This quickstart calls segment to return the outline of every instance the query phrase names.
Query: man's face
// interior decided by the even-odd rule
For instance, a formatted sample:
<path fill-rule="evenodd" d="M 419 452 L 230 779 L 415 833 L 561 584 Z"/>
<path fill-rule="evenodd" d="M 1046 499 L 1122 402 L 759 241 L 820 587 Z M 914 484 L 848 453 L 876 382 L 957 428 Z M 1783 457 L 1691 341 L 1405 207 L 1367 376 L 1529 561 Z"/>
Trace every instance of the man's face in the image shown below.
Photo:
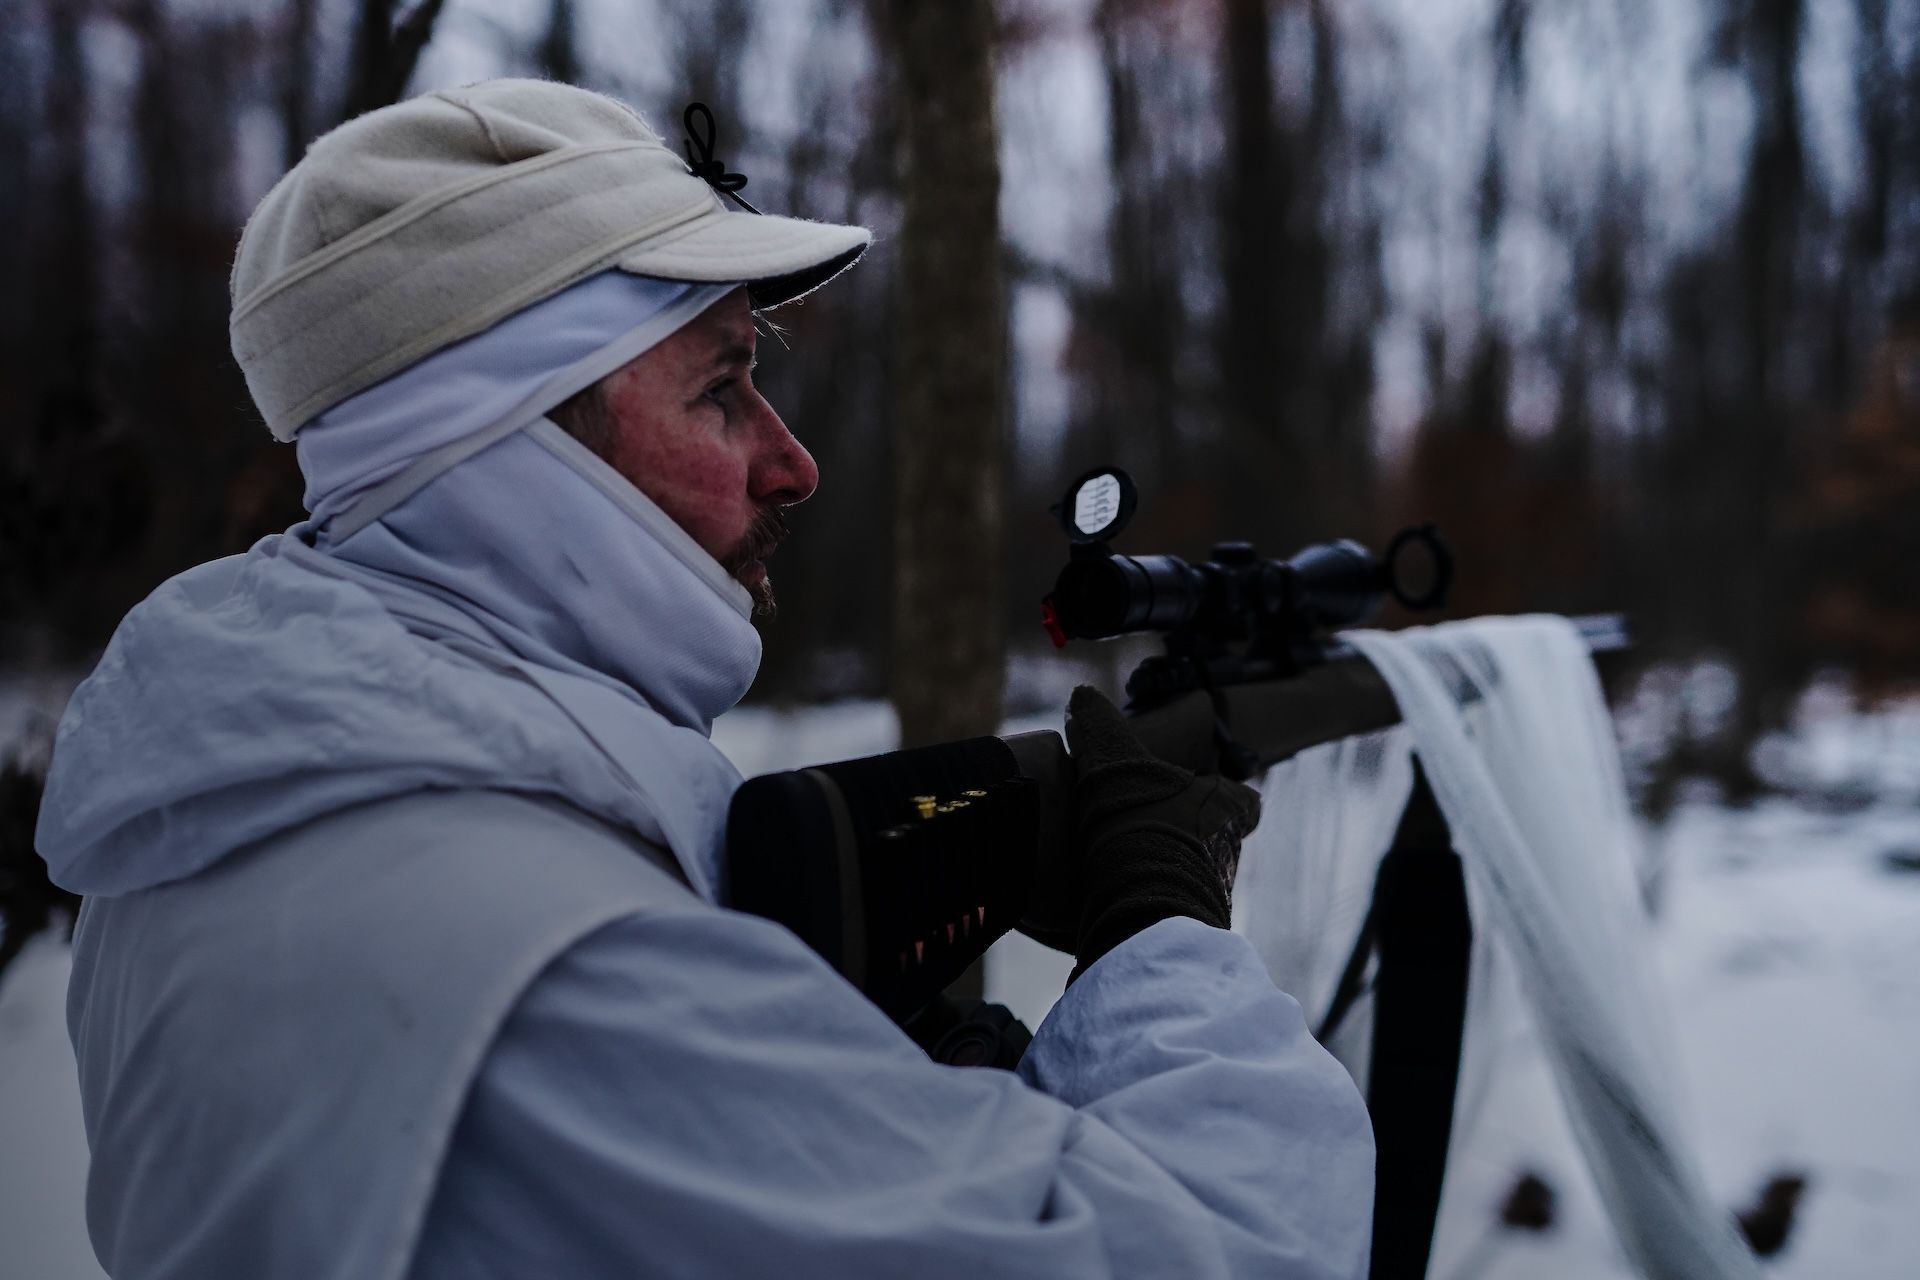
<path fill-rule="evenodd" d="M 680 330 L 603 381 L 600 394 L 614 433 L 605 460 L 655 502 L 753 594 L 762 611 L 771 610 L 772 589 L 764 562 L 787 531 L 781 509 L 810 497 L 819 482 L 815 462 L 752 383 L 757 335 L 745 288 L 726 296 Z"/>

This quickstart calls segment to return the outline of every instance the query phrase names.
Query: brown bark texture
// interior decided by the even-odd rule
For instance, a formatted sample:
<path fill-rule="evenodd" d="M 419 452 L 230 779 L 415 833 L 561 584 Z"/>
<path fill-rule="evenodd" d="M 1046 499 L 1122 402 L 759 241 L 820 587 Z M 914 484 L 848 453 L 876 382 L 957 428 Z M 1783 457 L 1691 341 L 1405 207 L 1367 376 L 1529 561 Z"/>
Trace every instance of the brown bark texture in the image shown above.
<path fill-rule="evenodd" d="M 898 242 L 899 332 L 895 434 L 895 592 L 891 689 L 905 747 L 991 733 L 1001 718 L 1005 655 L 1001 575 L 1005 346 L 998 209 L 999 177 L 994 106 L 993 25 L 990 0 L 896 0 L 893 15 L 899 67 L 899 108 L 904 137 L 904 219 Z"/>
<path fill-rule="evenodd" d="M 444 0 L 421 0 L 401 14 L 401 0 L 363 0 L 352 60 L 352 79 L 342 119 L 349 119 L 401 100 L 444 5 Z"/>

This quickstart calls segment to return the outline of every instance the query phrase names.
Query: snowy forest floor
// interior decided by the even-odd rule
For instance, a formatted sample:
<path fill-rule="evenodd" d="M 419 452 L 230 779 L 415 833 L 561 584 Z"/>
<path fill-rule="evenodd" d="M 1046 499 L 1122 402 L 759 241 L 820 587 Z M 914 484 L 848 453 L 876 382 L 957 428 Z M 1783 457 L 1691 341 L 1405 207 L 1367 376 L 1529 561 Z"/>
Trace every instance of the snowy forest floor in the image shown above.
<path fill-rule="evenodd" d="M 1685 1099 L 1714 1191 L 1730 1208 L 1746 1206 L 1770 1177 L 1795 1174 L 1808 1180 L 1795 1229 L 1769 1274 L 1808 1280 L 1909 1280 L 1920 1273 L 1920 932 L 1920 706 L 1857 714 L 1832 690 L 1814 691 L 1792 731 L 1763 745 L 1759 763 L 1784 792 L 1747 808 L 1726 808 L 1707 790 L 1688 794 L 1664 823 L 1647 831 L 1649 865 L 1657 871 L 1659 964 L 1677 1020 Z M 1629 1275 L 1587 1180 L 1537 1044 L 1518 1031 L 1502 1053 L 1483 1115 L 1459 1140 L 1464 1158 L 1447 1193 L 1432 1280 L 1608 1280 Z M 27 950 L 0 987 L 0 1275 L 21 1280 L 79 1280 L 98 1276 L 82 1227 L 85 1150 L 62 1008 L 68 963 L 65 947 L 45 938 Z M 888 708 L 873 703 L 784 711 L 747 707 L 722 719 L 715 737 L 747 774 L 888 748 L 896 731 Z M 988 992 L 1036 1025 L 1059 990 L 1068 960 L 1015 936 L 988 956 Z M 1551 1226 L 1537 1232 L 1500 1227 L 1498 1209 L 1521 1173 L 1538 1175 L 1556 1194 Z M 1630 768 L 1675 691 L 1697 704 L 1713 691 L 1659 689 L 1621 717 Z M 0 690 L 0 741 L 46 690 L 16 685 Z"/>

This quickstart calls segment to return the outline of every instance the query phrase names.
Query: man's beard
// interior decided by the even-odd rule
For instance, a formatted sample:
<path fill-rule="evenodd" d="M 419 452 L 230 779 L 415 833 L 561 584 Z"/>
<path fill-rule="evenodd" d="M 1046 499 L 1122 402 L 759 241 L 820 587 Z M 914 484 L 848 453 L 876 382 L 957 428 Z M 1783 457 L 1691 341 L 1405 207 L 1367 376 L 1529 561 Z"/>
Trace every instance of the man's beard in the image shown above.
<path fill-rule="evenodd" d="M 747 532 L 736 546 L 722 561 L 723 568 L 736 579 L 754 561 L 765 561 L 788 535 L 789 527 L 782 508 L 770 507 L 761 511 L 754 519 Z M 753 613 L 754 618 L 772 620 L 778 613 L 770 575 L 763 575 L 758 582 L 748 587 L 754 598 Z"/>

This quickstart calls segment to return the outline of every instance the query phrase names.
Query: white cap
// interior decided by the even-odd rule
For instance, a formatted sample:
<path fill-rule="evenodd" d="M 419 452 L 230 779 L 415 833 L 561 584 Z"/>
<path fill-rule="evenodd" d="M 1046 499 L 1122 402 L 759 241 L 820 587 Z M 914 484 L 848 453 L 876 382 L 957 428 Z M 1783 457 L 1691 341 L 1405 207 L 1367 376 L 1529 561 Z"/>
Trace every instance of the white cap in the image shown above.
<path fill-rule="evenodd" d="M 747 284 L 756 307 L 772 307 L 799 297 L 854 263 L 872 239 L 867 229 L 736 211 L 627 106 L 602 95 L 551 81 L 497 80 L 414 99 L 364 115 L 321 137 L 264 198 L 243 232 L 232 276 L 231 343 L 255 401 L 276 439 L 286 440 L 315 415 L 433 353 L 608 267 L 666 280 Z"/>

